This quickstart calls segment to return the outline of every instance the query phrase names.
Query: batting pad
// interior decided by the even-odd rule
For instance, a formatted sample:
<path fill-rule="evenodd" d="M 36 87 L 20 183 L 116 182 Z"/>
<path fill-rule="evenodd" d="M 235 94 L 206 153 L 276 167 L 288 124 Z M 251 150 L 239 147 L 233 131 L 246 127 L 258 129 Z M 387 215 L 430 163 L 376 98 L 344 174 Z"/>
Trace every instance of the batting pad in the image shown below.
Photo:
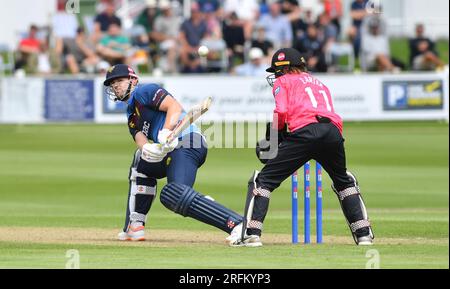
<path fill-rule="evenodd" d="M 243 218 L 238 214 L 220 204 L 205 197 L 188 186 L 182 184 L 170 183 L 163 188 L 160 195 L 160 200 L 163 205 L 170 210 L 185 217 L 190 217 L 220 229 L 228 233 L 230 233 L 235 226 L 242 222 Z"/>

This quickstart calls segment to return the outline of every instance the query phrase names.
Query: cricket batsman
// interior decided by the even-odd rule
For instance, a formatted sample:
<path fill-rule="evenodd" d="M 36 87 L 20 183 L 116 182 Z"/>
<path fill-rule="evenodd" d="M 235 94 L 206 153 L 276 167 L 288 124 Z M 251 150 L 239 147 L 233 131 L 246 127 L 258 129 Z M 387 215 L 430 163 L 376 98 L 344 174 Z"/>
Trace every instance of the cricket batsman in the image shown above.
<path fill-rule="evenodd" d="M 249 246 L 253 247 L 262 246 L 261 235 L 263 228 L 263 223 L 268 210 L 271 194 L 283 181 L 289 177 L 309 160 L 313 159 L 320 163 L 329 175 L 333 183 L 332 188 L 338 198 L 356 245 L 372 245 L 374 237 L 356 177 L 351 172 L 347 171 L 344 144 L 342 119 L 334 110 L 332 99 L 329 89 L 319 80 L 307 72 L 306 61 L 297 50 L 290 48 L 279 49 L 273 56 L 271 66 L 266 71 L 272 74 L 266 78 L 272 87 L 276 105 L 274 112 L 273 123 L 269 125 L 265 140 L 260 141 L 257 146 L 257 156 L 265 165 L 260 172 L 255 172 L 249 182 L 243 223 L 236 226 L 228 238 L 231 246 Z M 269 135 L 278 136 L 278 140 L 274 142 L 270 139 L 269 146 L 261 145 L 269 140 Z M 273 146 L 278 147 L 274 154 Z"/>
<path fill-rule="evenodd" d="M 207 145 L 204 137 L 197 126 L 192 124 L 177 137 L 170 141 L 169 137 L 176 126 L 186 114 L 179 102 L 165 89 L 156 84 L 140 85 L 138 77 L 132 68 L 124 64 L 118 64 L 108 70 L 104 84 L 106 93 L 111 100 L 126 102 L 129 131 L 137 146 L 129 171 L 129 186 L 125 224 L 123 230 L 119 235 L 119 240 L 141 241 L 145 239 L 144 229 L 148 213 L 157 193 L 157 180 L 167 177 L 167 185 L 161 190 L 160 197 L 162 204 L 170 210 L 185 217 L 191 217 L 202 222 L 216 227 L 230 234 L 233 228 L 242 221 L 242 216 L 232 211 L 209 198 L 202 195 L 193 189 L 197 171 L 205 162 L 207 154 Z"/>

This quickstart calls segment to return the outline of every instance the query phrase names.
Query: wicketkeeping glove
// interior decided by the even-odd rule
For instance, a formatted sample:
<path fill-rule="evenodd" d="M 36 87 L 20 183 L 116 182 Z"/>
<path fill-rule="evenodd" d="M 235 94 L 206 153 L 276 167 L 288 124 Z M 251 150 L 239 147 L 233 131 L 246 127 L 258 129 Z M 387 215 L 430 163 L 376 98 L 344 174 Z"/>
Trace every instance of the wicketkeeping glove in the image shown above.
<path fill-rule="evenodd" d="M 277 148 L 282 141 L 286 139 L 288 134 L 286 125 L 281 131 L 275 131 L 272 127 L 272 123 L 268 122 L 266 126 L 266 135 L 265 139 L 258 141 L 256 145 L 256 152 L 257 158 L 262 162 L 260 163 L 266 164 L 268 160 L 276 157 L 277 153 Z M 276 135 L 277 139 L 270 139 L 271 134 L 272 136 Z"/>

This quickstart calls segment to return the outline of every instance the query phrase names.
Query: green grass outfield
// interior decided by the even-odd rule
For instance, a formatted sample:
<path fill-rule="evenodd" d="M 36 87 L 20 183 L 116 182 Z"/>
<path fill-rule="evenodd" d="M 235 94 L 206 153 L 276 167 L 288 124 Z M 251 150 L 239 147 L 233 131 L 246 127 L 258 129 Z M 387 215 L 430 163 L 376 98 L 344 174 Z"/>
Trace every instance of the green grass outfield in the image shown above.
<path fill-rule="evenodd" d="M 449 268 L 449 140 L 449 124 L 430 122 L 400 122 L 396 123 L 350 123 L 345 126 L 348 167 L 358 176 L 376 237 L 374 247 L 355 247 L 335 194 L 331 191 L 329 178 L 324 176 L 324 245 L 290 245 L 290 182 L 286 181 L 272 196 L 263 237 L 264 246 L 260 248 L 230 248 L 224 243 L 225 233 L 191 219 L 181 217 L 165 209 L 158 199 L 153 205 L 148 221 L 147 241 L 138 243 L 120 242 L 114 239 L 123 224 L 127 187 L 127 174 L 134 147 L 125 125 L 0 125 L 0 268 L 64 268 L 71 259 L 66 250 L 74 249 L 79 251 L 81 268 L 364 268 L 378 257 L 380 268 Z M 195 189 L 242 213 L 247 183 L 253 169 L 261 168 L 252 149 L 211 149 L 206 164 L 199 171 Z"/>

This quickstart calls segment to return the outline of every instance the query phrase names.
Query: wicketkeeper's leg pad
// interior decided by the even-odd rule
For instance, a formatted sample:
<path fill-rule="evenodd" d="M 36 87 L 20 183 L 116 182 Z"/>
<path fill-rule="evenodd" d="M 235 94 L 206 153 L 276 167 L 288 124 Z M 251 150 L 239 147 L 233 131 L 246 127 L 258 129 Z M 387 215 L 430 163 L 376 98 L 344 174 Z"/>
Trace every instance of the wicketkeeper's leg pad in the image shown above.
<path fill-rule="evenodd" d="M 162 190 L 160 194 L 160 200 L 163 205 L 170 210 L 185 217 L 190 217 L 223 230 L 229 234 L 235 226 L 242 222 L 242 216 L 218 203 L 207 198 L 190 187 L 182 184 L 174 183 L 168 183 Z"/>
<path fill-rule="evenodd" d="M 374 236 L 371 227 L 370 221 L 368 217 L 367 210 L 363 199 L 361 195 L 359 186 L 356 178 L 351 172 L 347 172 L 348 176 L 353 180 L 354 184 L 355 185 L 344 189 L 338 192 L 332 184 L 332 190 L 336 193 L 340 202 L 343 212 L 356 243 L 358 237 L 370 235 L 373 240 Z"/>
<path fill-rule="evenodd" d="M 246 204 L 245 208 L 242 238 L 244 240 L 245 230 L 247 235 L 256 235 L 260 236 L 263 228 L 263 223 L 268 210 L 269 203 L 270 197 L 271 192 L 258 186 L 257 181 L 256 182 L 259 171 L 255 171 L 248 183 L 248 187 Z"/>

